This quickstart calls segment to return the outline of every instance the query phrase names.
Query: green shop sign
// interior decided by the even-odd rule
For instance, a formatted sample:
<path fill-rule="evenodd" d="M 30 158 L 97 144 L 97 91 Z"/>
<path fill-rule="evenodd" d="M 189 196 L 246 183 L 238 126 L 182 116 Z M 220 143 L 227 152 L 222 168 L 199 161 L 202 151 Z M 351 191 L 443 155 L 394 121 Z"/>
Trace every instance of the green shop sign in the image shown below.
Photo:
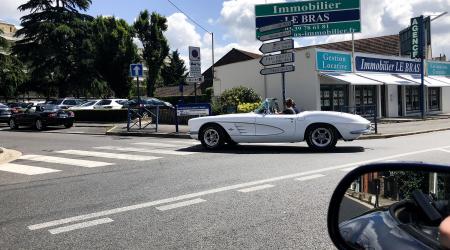
<path fill-rule="evenodd" d="M 436 62 L 428 61 L 427 64 L 427 71 L 429 76 L 450 76 L 450 63 Z"/>
<path fill-rule="evenodd" d="M 352 70 L 352 59 L 351 54 L 331 52 L 322 51 L 318 51 L 316 54 L 317 70 L 320 71 L 334 71 L 351 72 Z"/>

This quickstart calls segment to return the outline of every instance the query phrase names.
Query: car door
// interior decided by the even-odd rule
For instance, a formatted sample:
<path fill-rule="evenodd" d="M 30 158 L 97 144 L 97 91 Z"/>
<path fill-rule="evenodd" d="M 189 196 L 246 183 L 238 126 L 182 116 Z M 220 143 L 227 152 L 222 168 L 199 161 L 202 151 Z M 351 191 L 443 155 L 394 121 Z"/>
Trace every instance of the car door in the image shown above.
<path fill-rule="evenodd" d="M 259 114 L 256 118 L 255 129 L 255 137 L 258 138 L 262 142 L 291 142 L 298 141 L 294 138 L 296 127 L 297 115 L 273 114 Z"/>

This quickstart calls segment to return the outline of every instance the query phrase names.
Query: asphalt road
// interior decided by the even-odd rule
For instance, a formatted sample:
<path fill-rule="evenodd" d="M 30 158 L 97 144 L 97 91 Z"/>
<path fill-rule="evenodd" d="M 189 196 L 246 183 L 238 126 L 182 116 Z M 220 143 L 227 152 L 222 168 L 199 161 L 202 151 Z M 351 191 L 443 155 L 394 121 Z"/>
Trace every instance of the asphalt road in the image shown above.
<path fill-rule="evenodd" d="M 195 249 L 201 248 L 210 249 L 284 249 L 288 248 L 305 249 L 333 249 L 327 233 L 326 217 L 329 199 L 339 180 L 351 169 L 358 165 L 376 161 L 397 160 L 421 161 L 445 164 L 450 164 L 450 131 L 380 140 L 367 140 L 348 143 L 340 142 L 336 151 L 328 153 L 315 153 L 310 151 L 304 143 L 263 145 L 241 145 L 216 152 L 206 152 L 193 140 L 112 137 L 97 135 L 42 133 L 24 131 L 12 132 L 0 130 L 0 146 L 23 151 L 23 157 L 7 165 L 0 165 L 0 249 L 176 249 L 180 248 Z"/>

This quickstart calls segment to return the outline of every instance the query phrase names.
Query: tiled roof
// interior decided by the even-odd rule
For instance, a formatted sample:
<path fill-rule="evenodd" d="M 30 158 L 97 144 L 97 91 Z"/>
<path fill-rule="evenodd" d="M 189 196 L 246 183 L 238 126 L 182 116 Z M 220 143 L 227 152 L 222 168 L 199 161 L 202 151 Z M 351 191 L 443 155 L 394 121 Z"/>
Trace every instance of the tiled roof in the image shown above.
<path fill-rule="evenodd" d="M 389 35 L 385 36 L 370 38 L 355 40 L 355 52 L 359 52 L 377 54 L 399 56 L 399 35 Z M 325 44 L 315 45 L 299 48 L 296 50 L 301 50 L 312 47 L 326 49 L 330 50 L 347 51 L 352 51 L 352 40 L 347 41 L 339 42 Z"/>

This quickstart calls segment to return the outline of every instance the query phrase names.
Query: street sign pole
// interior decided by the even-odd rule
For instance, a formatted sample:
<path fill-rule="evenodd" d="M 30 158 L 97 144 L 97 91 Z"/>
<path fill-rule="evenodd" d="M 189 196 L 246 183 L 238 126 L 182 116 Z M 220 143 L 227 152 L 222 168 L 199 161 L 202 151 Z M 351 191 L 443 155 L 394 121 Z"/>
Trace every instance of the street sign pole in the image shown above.
<path fill-rule="evenodd" d="M 420 69 L 421 74 L 421 78 L 420 97 L 421 113 L 422 119 L 424 119 L 426 115 L 425 108 L 425 95 L 424 74 L 424 66 L 425 52 L 423 48 L 424 48 L 425 44 L 425 38 L 424 19 L 422 15 L 420 18 L 419 29 L 420 47 L 421 51 L 422 51 L 420 56 L 421 64 L 421 71 Z"/>
<path fill-rule="evenodd" d="M 282 90 L 283 106 L 285 110 L 286 107 L 286 89 L 285 76 L 285 72 L 283 72 L 282 75 Z M 284 67 L 285 66 L 284 62 L 282 65 L 281 63 L 281 67 Z M 284 38 L 279 39 L 282 41 L 284 41 Z M 284 52 L 283 50 L 282 53 Z"/>

